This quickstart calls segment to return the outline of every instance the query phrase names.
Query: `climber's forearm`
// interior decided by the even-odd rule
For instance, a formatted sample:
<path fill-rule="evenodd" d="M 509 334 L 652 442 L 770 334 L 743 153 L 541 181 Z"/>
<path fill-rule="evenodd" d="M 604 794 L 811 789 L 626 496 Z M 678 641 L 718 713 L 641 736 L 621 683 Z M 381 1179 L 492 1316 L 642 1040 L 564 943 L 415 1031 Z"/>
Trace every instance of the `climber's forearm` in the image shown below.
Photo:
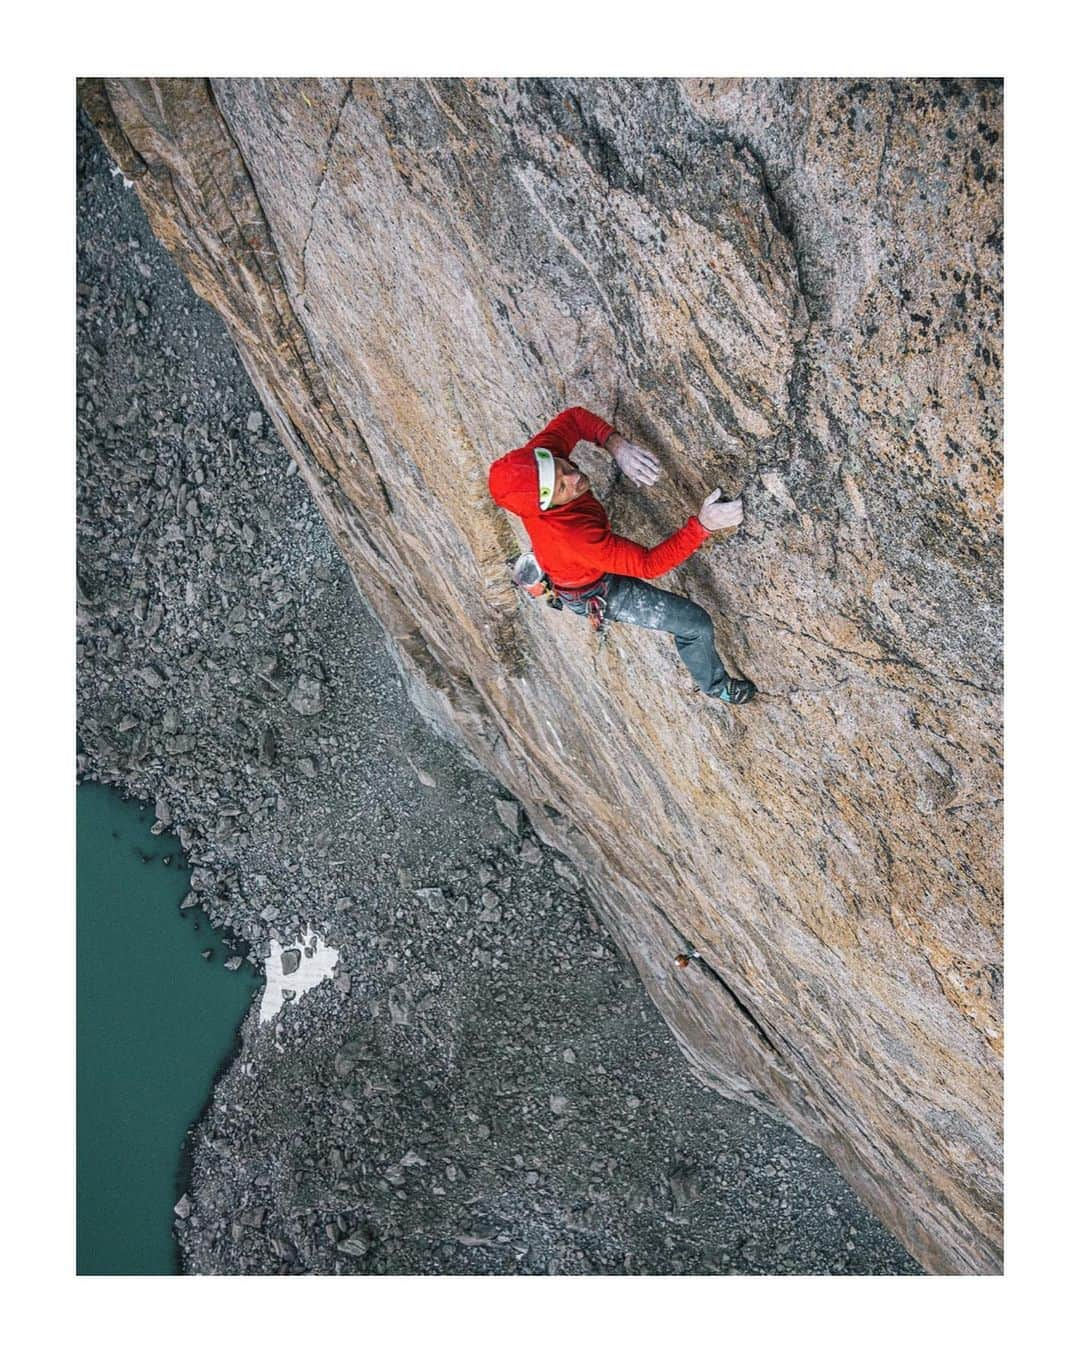
<path fill-rule="evenodd" d="M 610 424 L 581 406 L 576 405 L 563 411 L 528 442 L 527 448 L 532 449 L 538 447 L 547 448 L 564 457 L 569 457 L 578 443 L 583 440 L 602 445 L 609 439 L 612 431 Z"/>
<path fill-rule="evenodd" d="M 582 567 L 650 580 L 666 573 L 687 559 L 709 536 L 709 532 L 696 517 L 691 517 L 684 525 L 667 539 L 650 548 L 608 530 L 585 531 L 575 539 L 575 559 Z"/>

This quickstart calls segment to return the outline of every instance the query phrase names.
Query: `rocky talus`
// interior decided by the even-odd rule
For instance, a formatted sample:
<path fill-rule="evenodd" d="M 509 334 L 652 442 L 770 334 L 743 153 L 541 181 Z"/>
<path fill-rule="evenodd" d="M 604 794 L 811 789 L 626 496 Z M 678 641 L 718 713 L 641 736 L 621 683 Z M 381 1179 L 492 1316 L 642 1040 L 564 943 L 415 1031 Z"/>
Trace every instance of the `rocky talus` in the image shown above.
<path fill-rule="evenodd" d="M 195 290 L 220 312 L 268 413 L 309 487 L 360 589 L 389 635 L 417 706 L 519 798 L 537 835 L 586 874 L 602 920 L 632 960 L 703 1083 L 784 1118 L 831 1156 L 862 1198 L 929 1271 L 994 1272 L 1001 1263 L 1000 575 L 1001 85 L 979 81 L 171 80 L 83 80 L 81 101 Z M 486 496 L 486 465 L 571 403 L 585 404 L 658 453 L 666 473 L 653 490 L 635 490 L 594 447 L 580 454 L 619 531 L 651 544 L 680 523 L 714 485 L 745 495 L 746 525 L 734 539 L 715 539 L 664 582 L 714 614 L 721 653 L 764 692 L 752 709 L 702 707 L 665 636 L 618 628 L 600 651 L 575 616 L 517 602 L 506 566 L 525 536 Z"/>

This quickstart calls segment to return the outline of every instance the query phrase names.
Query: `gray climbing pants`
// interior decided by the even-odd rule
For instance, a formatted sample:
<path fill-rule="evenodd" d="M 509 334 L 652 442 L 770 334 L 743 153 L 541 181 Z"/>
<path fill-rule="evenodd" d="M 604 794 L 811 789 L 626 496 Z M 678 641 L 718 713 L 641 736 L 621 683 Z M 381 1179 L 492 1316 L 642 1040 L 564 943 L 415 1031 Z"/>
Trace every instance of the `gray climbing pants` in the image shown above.
<path fill-rule="evenodd" d="M 677 650 L 698 689 L 708 694 L 718 693 L 726 678 L 726 670 L 715 649 L 713 623 L 708 613 L 698 604 L 684 597 L 662 590 L 639 578 L 615 574 L 604 574 L 608 587 L 604 614 L 605 620 L 666 631 L 673 634 Z M 571 601 L 564 598 L 563 605 L 577 614 L 584 615 L 588 612 L 584 601 Z"/>

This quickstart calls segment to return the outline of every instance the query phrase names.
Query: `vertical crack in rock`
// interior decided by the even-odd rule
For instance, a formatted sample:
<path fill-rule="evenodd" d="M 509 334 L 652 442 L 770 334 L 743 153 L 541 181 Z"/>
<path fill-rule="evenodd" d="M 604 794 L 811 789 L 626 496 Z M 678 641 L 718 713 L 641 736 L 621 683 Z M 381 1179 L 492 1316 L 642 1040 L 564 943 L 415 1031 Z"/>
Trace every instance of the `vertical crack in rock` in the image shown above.
<path fill-rule="evenodd" d="M 699 969 L 713 982 L 717 984 L 754 1034 L 762 1041 L 772 1055 L 779 1061 L 783 1061 L 783 1055 L 759 1019 L 736 992 L 732 986 L 685 935 L 677 929 L 658 906 L 651 902 L 659 915 L 678 937 L 683 953 L 693 958 L 693 966 Z"/>
<path fill-rule="evenodd" d="M 891 147 L 893 125 L 897 109 L 898 95 L 894 88 L 890 96 L 890 104 L 882 141 L 882 147 L 875 180 L 875 196 L 880 198 L 883 185 L 883 176 Z"/>
<path fill-rule="evenodd" d="M 728 981 L 699 953 L 696 958 L 697 965 L 714 981 L 719 985 L 731 1000 L 738 1011 L 747 1021 L 766 1046 L 778 1059 L 782 1059 L 781 1053 L 759 1020 L 738 995 Z"/>
<path fill-rule="evenodd" d="M 307 252 L 315 222 L 316 214 L 324 183 L 330 168 L 334 147 L 346 106 L 353 96 L 353 82 L 350 78 L 346 83 L 345 93 L 339 106 L 323 155 L 323 162 L 310 211 L 310 220 L 301 251 L 301 281 L 297 302 L 302 303 L 305 295 L 307 282 Z"/>

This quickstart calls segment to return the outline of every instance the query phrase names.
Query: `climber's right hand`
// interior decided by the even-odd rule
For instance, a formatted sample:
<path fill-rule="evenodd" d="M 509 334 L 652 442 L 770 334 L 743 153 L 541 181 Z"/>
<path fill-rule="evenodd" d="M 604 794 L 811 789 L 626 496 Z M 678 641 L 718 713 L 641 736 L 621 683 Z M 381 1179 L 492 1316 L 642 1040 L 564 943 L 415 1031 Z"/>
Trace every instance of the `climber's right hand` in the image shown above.
<path fill-rule="evenodd" d="M 723 530 L 737 528 L 743 519 L 743 510 L 741 496 L 730 502 L 721 501 L 722 489 L 717 489 L 706 498 L 698 514 L 698 518 L 703 527 L 710 531 Z"/>

